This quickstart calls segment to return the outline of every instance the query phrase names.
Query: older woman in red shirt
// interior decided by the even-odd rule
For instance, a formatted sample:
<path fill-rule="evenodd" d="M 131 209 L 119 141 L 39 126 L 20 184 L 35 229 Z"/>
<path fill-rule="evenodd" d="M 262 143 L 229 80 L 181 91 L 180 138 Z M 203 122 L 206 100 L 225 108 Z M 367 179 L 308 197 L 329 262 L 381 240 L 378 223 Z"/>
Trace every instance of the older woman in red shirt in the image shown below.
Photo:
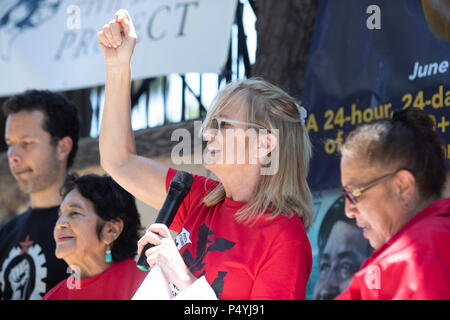
<path fill-rule="evenodd" d="M 376 250 L 364 263 L 351 282 L 348 289 L 341 294 L 337 299 L 450 299 L 450 198 L 441 199 L 447 173 L 446 160 L 439 140 L 433 129 L 433 122 L 424 111 L 408 110 L 394 113 L 393 118 L 362 126 L 351 133 L 346 140 L 342 148 L 341 177 L 346 199 L 346 215 L 350 218 L 355 218 L 358 226 L 364 229 L 364 236 Z"/>
<path fill-rule="evenodd" d="M 65 280 L 61 281 L 44 296 L 44 300 L 130 300 L 148 274 L 136 268 L 134 258 L 137 248 L 136 243 L 139 236 L 140 220 L 134 197 L 122 188 L 108 176 L 87 175 L 81 177 L 69 175 L 66 179 L 62 189 L 63 199 L 59 211 L 59 216 L 54 229 L 54 236 L 56 243 L 55 253 L 57 258 L 62 259 L 71 267 L 73 273 Z"/>

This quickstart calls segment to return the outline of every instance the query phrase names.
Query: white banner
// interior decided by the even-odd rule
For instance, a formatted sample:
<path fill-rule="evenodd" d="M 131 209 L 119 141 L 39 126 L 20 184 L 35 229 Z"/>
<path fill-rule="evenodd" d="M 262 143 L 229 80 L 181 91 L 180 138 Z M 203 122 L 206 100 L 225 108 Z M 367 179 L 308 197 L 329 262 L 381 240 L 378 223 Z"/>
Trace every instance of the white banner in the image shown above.
<path fill-rule="evenodd" d="M 7 96 L 33 88 L 60 91 L 100 85 L 104 83 L 106 68 L 102 53 L 97 42 L 97 34 L 106 23 L 115 18 L 114 13 L 121 8 L 127 9 L 135 25 L 138 39 L 132 60 L 132 79 L 138 79 L 174 73 L 205 72 L 218 73 L 224 66 L 228 52 L 232 21 L 233 23 L 237 0 L 0 0 L 0 96 Z"/>

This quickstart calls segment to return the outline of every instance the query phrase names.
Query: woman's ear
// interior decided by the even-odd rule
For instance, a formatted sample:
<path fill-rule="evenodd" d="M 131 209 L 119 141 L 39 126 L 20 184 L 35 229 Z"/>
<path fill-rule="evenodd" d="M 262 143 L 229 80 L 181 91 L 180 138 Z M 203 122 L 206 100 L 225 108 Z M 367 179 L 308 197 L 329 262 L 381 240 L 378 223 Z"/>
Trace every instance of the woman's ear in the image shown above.
<path fill-rule="evenodd" d="M 275 148 L 278 142 L 277 138 L 274 134 L 270 133 L 266 133 L 268 134 L 262 134 L 259 136 L 258 153 L 258 158 L 262 159 L 260 158 L 268 157 L 270 154 Z"/>
<path fill-rule="evenodd" d="M 122 233 L 124 225 L 123 224 L 123 220 L 119 218 L 115 220 L 113 220 L 107 221 L 104 225 L 101 232 L 101 240 L 109 244 L 113 243 L 120 235 Z"/>
<path fill-rule="evenodd" d="M 400 170 L 395 176 L 393 180 L 394 186 L 394 191 L 401 202 L 404 208 L 407 208 L 410 204 L 413 198 L 414 194 L 416 190 L 415 179 L 414 175 L 408 170 Z"/>

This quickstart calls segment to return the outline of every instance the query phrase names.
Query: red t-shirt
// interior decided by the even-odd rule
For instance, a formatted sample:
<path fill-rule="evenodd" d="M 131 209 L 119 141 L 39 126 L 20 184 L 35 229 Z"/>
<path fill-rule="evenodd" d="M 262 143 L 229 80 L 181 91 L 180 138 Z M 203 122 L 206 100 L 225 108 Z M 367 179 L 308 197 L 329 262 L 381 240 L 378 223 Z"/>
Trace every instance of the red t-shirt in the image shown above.
<path fill-rule="evenodd" d="M 67 279 L 62 281 L 50 290 L 43 298 L 43 300 L 130 300 L 134 295 L 148 273 L 140 270 L 136 267 L 136 263 L 133 259 L 129 258 L 112 264 L 107 270 L 90 278 L 79 280 L 78 284 L 72 276 Z"/>
<path fill-rule="evenodd" d="M 353 300 L 368 299 L 379 299 L 383 300 L 396 299 L 406 300 L 413 299 L 425 300 L 432 299 L 450 299 L 450 197 L 432 204 L 415 216 L 385 244 L 371 255 L 364 263 L 360 270 L 355 274 L 347 290 L 342 293 L 337 299 L 349 299 Z"/>
<path fill-rule="evenodd" d="M 237 223 L 233 214 L 246 203 L 238 202 L 226 198 L 215 206 L 207 207 L 202 201 L 206 193 L 212 190 L 219 182 L 200 176 L 195 175 L 191 190 L 182 203 L 170 228 L 179 233 L 176 239 L 177 246 L 186 264 L 195 277 L 199 277 L 203 275 L 214 290 L 219 299 L 304 299 L 306 286 L 311 270 L 312 260 L 310 244 L 300 218 L 296 216 L 291 218 L 280 216 L 272 220 L 262 217 L 254 225 Z M 166 190 L 168 190 L 170 182 L 177 171 L 170 168 L 166 180 Z"/>

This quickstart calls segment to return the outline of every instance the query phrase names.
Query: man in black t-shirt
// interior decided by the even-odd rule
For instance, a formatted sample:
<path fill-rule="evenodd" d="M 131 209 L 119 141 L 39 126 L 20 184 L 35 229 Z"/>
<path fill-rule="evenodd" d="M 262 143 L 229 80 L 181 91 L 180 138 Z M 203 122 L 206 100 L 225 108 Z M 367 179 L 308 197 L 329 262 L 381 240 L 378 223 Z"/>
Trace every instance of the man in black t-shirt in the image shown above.
<path fill-rule="evenodd" d="M 58 208 L 61 201 L 60 190 L 68 169 L 72 164 L 78 147 L 79 127 L 77 108 L 63 97 L 48 91 L 29 90 L 6 101 L 1 108 L 7 117 L 5 129 L 5 140 L 8 147 L 8 157 L 9 167 L 21 190 L 30 196 L 31 207 L 21 214 L 11 219 L 0 231 L 0 299 L 40 299 L 56 284 L 67 277 L 68 268 L 64 261 L 56 258 L 53 231 L 58 215 Z"/>

